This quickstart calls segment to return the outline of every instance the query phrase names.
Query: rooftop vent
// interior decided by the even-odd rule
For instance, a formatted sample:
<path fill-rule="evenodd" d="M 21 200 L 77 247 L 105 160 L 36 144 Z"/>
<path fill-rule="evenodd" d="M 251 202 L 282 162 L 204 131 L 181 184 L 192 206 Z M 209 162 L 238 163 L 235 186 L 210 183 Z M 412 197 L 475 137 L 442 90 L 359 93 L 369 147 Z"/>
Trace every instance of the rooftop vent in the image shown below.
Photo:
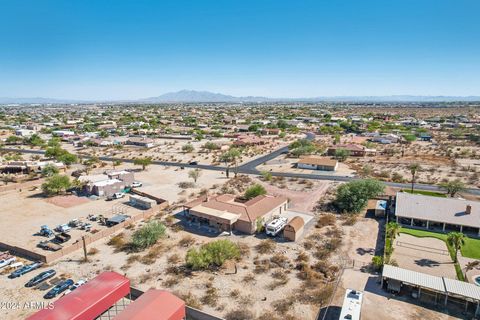
<path fill-rule="evenodd" d="M 471 209 L 472 209 L 471 205 L 467 205 L 466 208 L 465 213 L 467 214 L 471 214 Z"/>

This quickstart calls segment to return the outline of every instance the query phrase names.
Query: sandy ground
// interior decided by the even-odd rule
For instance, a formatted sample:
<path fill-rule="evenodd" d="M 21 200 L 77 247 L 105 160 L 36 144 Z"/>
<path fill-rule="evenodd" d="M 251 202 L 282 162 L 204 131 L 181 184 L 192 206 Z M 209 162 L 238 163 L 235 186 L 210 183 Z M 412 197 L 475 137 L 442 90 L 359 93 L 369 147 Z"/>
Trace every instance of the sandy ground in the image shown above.
<path fill-rule="evenodd" d="M 434 238 L 421 238 L 401 233 L 403 234 L 398 235 L 393 245 L 394 251 L 392 257 L 398 264 L 399 267 L 436 276 L 456 279 L 456 274 L 454 266 L 449 254 L 445 242 Z"/>
<path fill-rule="evenodd" d="M 343 255 L 339 255 L 345 259 L 355 260 L 355 267 L 350 266 L 345 269 L 336 292 L 329 315 L 333 315 L 337 314 L 337 318 L 332 317 L 328 319 L 338 319 L 345 294 L 345 290 L 349 288 L 359 290 L 364 292 L 364 298 L 362 306 L 362 319 L 367 320 L 390 319 L 395 320 L 400 319 L 404 320 L 417 319 L 456 319 L 448 315 L 412 304 L 408 301 L 397 297 L 393 299 L 387 292 L 381 289 L 378 276 L 376 275 L 361 271 L 362 266 L 369 263 L 374 254 L 376 246 L 379 224 L 377 220 L 369 218 L 360 218 L 354 226 L 348 227 L 344 227 L 344 244 L 342 248 Z"/>

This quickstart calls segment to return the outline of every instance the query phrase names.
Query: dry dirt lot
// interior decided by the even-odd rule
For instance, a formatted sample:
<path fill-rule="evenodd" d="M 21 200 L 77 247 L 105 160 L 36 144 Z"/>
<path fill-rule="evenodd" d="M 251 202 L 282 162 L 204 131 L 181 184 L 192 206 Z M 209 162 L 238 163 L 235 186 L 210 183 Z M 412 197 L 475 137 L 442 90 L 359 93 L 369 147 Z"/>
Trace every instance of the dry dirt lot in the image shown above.
<path fill-rule="evenodd" d="M 390 319 L 395 320 L 400 319 L 404 320 L 417 319 L 458 319 L 442 313 L 413 304 L 403 298 L 393 298 L 385 291 L 381 289 L 378 276 L 370 273 L 361 271 L 361 265 L 370 262 L 375 250 L 379 225 L 376 220 L 367 218 L 362 218 L 353 226 L 345 228 L 344 232 L 349 237 L 344 237 L 344 245 L 342 248 L 344 259 L 356 260 L 356 264 L 354 268 L 349 267 L 345 269 L 333 300 L 331 311 L 329 311 L 329 320 L 337 319 L 344 299 L 345 290 L 349 288 L 359 290 L 364 292 L 364 298 L 362 306 L 362 319 L 367 320 Z"/>

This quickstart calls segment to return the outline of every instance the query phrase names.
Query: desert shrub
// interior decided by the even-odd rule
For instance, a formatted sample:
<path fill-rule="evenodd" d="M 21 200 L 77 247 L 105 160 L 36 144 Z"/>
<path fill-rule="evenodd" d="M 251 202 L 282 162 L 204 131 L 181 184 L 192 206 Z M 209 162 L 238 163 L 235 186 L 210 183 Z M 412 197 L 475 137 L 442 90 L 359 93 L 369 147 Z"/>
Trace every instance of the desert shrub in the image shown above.
<path fill-rule="evenodd" d="M 167 262 L 170 264 L 176 264 L 180 262 L 181 260 L 180 256 L 177 254 L 175 253 L 171 255 L 167 258 Z"/>
<path fill-rule="evenodd" d="M 273 253 L 274 250 L 276 246 L 276 242 L 271 239 L 266 239 L 268 240 L 262 241 L 256 246 L 256 251 L 261 254 L 266 254 Z"/>
<path fill-rule="evenodd" d="M 195 242 L 195 238 L 193 236 L 189 235 L 186 235 L 182 237 L 182 238 L 178 243 L 179 246 L 184 247 L 188 247 L 194 244 Z"/>
<path fill-rule="evenodd" d="M 146 224 L 142 227 L 133 233 L 132 240 L 132 244 L 135 249 L 144 249 L 153 245 L 162 237 L 165 236 L 166 230 L 165 225 L 157 221 L 151 221 Z"/>
<path fill-rule="evenodd" d="M 326 226 L 335 225 L 336 219 L 336 217 L 332 214 L 324 214 L 326 215 L 322 215 L 319 217 L 315 226 L 318 228 L 321 228 Z"/>
<path fill-rule="evenodd" d="M 93 247 L 89 249 L 88 254 L 89 255 L 94 255 L 98 253 L 100 251 L 96 248 Z"/>
<path fill-rule="evenodd" d="M 225 317 L 226 320 L 249 320 L 254 319 L 254 315 L 253 312 L 246 308 L 238 308 L 238 309 L 228 312 Z"/>
<path fill-rule="evenodd" d="M 307 253 L 303 251 L 299 253 L 296 259 L 297 262 L 308 262 L 310 258 L 309 257 Z"/>
<path fill-rule="evenodd" d="M 184 301 L 186 305 L 196 309 L 202 309 L 202 304 L 196 296 L 190 292 L 186 293 L 180 293 L 176 292 L 175 295 L 182 299 Z"/>
<path fill-rule="evenodd" d="M 286 313 L 293 308 L 295 301 L 296 300 L 292 297 L 289 297 L 282 300 L 278 300 L 273 303 L 273 306 L 274 310 L 280 314 L 284 314 Z"/>
<path fill-rule="evenodd" d="M 107 243 L 107 245 L 113 246 L 115 248 L 115 252 L 121 251 L 125 246 L 126 244 L 125 240 L 125 236 L 123 232 L 119 234 L 112 237 Z"/>
<path fill-rule="evenodd" d="M 182 189 L 187 189 L 195 187 L 195 183 L 193 182 L 189 182 L 189 181 L 187 182 L 179 182 L 177 185 Z"/>
<path fill-rule="evenodd" d="M 150 248 L 148 252 L 144 256 L 140 258 L 140 262 L 144 264 L 149 265 L 153 264 L 164 251 L 166 249 L 162 246 L 157 246 Z"/>
<path fill-rule="evenodd" d="M 176 285 L 180 282 L 179 277 L 169 277 L 164 281 L 163 282 L 163 286 L 170 288 Z"/>
<path fill-rule="evenodd" d="M 207 289 L 204 296 L 201 298 L 201 302 L 212 307 L 214 307 L 217 305 L 219 297 L 218 292 L 218 290 L 212 286 L 212 287 L 207 288 Z"/>
<path fill-rule="evenodd" d="M 270 261 L 266 259 L 262 259 L 264 260 L 256 260 L 254 261 L 255 269 L 254 267 L 254 272 L 258 274 L 262 273 L 266 273 L 268 271 L 272 268 L 272 265 Z"/>
<path fill-rule="evenodd" d="M 213 267 L 218 267 L 222 266 L 225 261 L 231 259 L 238 259 L 240 256 L 240 250 L 236 244 L 229 240 L 225 239 L 223 240 L 217 240 L 203 245 L 198 249 L 190 249 L 187 253 L 186 260 L 187 266 L 194 270 L 198 270 L 205 269 Z"/>
<path fill-rule="evenodd" d="M 250 247 L 247 243 L 243 242 L 238 242 L 237 245 L 240 251 L 240 256 L 243 257 L 248 257 L 250 254 Z"/>
<path fill-rule="evenodd" d="M 255 275 L 251 273 L 244 276 L 244 277 L 242 281 L 246 283 L 251 283 L 255 281 Z"/>
<path fill-rule="evenodd" d="M 267 192 L 265 188 L 261 185 L 259 184 L 255 184 L 247 189 L 244 194 L 244 198 L 248 200 L 251 199 L 252 199 L 260 195 L 265 195 Z"/>
<path fill-rule="evenodd" d="M 271 262 L 277 266 L 282 268 L 286 268 L 288 266 L 289 262 L 289 260 L 285 255 L 281 254 L 274 254 L 270 259 Z"/>

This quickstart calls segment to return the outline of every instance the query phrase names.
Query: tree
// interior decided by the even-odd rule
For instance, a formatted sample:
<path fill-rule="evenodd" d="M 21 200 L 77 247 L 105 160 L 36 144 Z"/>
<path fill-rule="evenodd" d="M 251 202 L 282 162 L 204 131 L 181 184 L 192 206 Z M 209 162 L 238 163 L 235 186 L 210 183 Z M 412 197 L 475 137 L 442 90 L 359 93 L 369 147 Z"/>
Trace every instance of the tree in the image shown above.
<path fill-rule="evenodd" d="M 53 164 L 47 164 L 42 170 L 41 172 L 42 176 L 47 177 L 49 177 L 55 175 L 59 173 L 59 170 L 57 166 Z"/>
<path fill-rule="evenodd" d="M 182 146 L 182 151 L 186 153 L 189 153 L 194 151 L 194 148 L 192 144 L 188 143 Z"/>
<path fill-rule="evenodd" d="M 480 260 L 474 260 L 476 261 L 471 261 L 466 264 L 465 269 L 464 277 L 466 280 L 467 276 L 467 272 L 476 268 L 477 268 L 477 270 L 480 265 Z"/>
<path fill-rule="evenodd" d="M 188 172 L 188 176 L 193 179 L 195 183 L 196 183 L 199 177 L 201 176 L 202 172 L 199 168 L 195 168 L 195 169 Z"/>
<path fill-rule="evenodd" d="M 334 157 L 341 162 L 345 161 L 348 157 L 350 154 L 349 150 L 343 149 L 337 149 L 336 148 Z"/>
<path fill-rule="evenodd" d="M 188 251 L 186 257 L 186 263 L 188 267 L 194 270 L 198 270 L 210 268 L 215 267 L 221 267 L 226 260 L 234 259 L 238 259 L 240 256 L 240 250 L 238 245 L 227 239 L 223 239 L 210 242 L 203 245 L 198 249 L 193 248 Z"/>
<path fill-rule="evenodd" d="M 375 270 L 379 271 L 382 267 L 384 263 L 383 258 L 382 256 L 376 256 L 372 257 L 372 264 L 375 269 Z"/>
<path fill-rule="evenodd" d="M 393 221 L 392 221 L 388 223 L 386 227 L 386 236 L 392 240 L 394 240 L 399 233 L 401 226 L 397 223 Z"/>
<path fill-rule="evenodd" d="M 413 194 L 414 188 L 414 186 L 417 172 L 421 171 L 421 167 L 418 163 L 414 163 L 409 165 L 408 168 L 410 171 L 412 176 L 411 183 L 411 191 Z"/>
<path fill-rule="evenodd" d="M 458 252 L 462 247 L 465 243 L 465 236 L 463 233 L 459 232 L 449 232 L 447 236 L 447 242 L 450 246 L 454 248 L 455 252 L 454 260 L 454 264 L 458 262 L 458 257 L 457 259 Z"/>
<path fill-rule="evenodd" d="M 149 247 L 155 244 L 161 237 L 165 236 L 166 230 L 165 225 L 157 221 L 151 221 L 146 224 L 142 227 L 134 232 L 132 236 L 132 244 L 135 249 L 144 249 Z"/>
<path fill-rule="evenodd" d="M 70 179 L 68 176 L 55 174 L 47 178 L 46 182 L 42 184 L 42 190 L 45 194 L 49 196 L 53 195 L 58 194 L 65 191 L 71 187 L 71 184 Z"/>
<path fill-rule="evenodd" d="M 26 140 L 27 143 L 33 146 L 37 146 L 39 147 L 45 145 L 45 141 L 37 134 L 33 134 L 28 138 Z"/>
<path fill-rule="evenodd" d="M 385 187 L 384 184 L 376 180 L 370 179 L 366 179 L 362 180 L 357 180 L 346 183 L 340 186 L 337 190 L 337 194 L 334 203 L 341 212 L 354 213 L 358 213 L 366 207 L 369 199 L 377 196 L 383 192 Z"/>
<path fill-rule="evenodd" d="M 122 161 L 117 159 L 118 160 L 114 160 L 112 163 L 112 167 L 115 169 L 116 167 L 121 165 L 122 163 Z"/>
<path fill-rule="evenodd" d="M 234 163 L 235 167 L 235 178 L 238 174 L 237 159 L 241 156 L 241 152 L 236 148 L 231 148 L 231 149 L 227 151 L 220 156 L 220 161 L 225 162 L 227 165 L 227 178 L 228 176 L 228 170 L 231 163 Z"/>
<path fill-rule="evenodd" d="M 249 200 L 256 197 L 260 195 L 263 195 L 267 193 L 266 189 L 261 185 L 259 184 L 255 184 L 247 189 L 244 194 L 244 198 L 248 200 Z"/>
<path fill-rule="evenodd" d="M 408 143 L 410 143 L 416 140 L 416 136 L 412 134 L 407 134 L 403 135 L 404 140 Z"/>
<path fill-rule="evenodd" d="M 465 184 L 459 179 L 454 179 L 456 180 L 445 182 L 446 183 L 441 183 L 440 186 L 443 189 L 445 189 L 450 197 L 454 197 L 457 193 L 465 190 Z"/>
<path fill-rule="evenodd" d="M 134 160 L 134 165 L 137 165 L 142 166 L 142 170 L 145 170 L 148 165 L 152 164 L 152 159 L 149 157 L 145 157 L 143 158 L 138 158 Z"/>

